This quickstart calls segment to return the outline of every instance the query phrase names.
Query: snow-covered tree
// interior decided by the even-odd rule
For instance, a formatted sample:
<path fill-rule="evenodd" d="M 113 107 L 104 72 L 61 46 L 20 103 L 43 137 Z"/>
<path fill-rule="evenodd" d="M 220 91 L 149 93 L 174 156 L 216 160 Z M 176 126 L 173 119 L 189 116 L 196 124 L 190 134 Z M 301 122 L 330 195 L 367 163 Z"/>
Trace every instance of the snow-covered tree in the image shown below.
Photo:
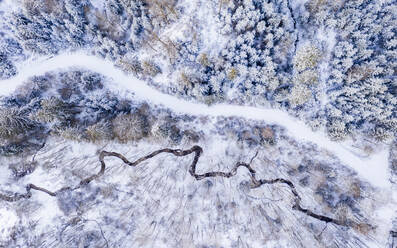
<path fill-rule="evenodd" d="M 290 93 L 288 98 L 291 105 L 294 107 L 301 105 L 305 103 L 311 98 L 312 94 L 311 90 L 306 86 L 304 85 L 295 85 L 292 89 Z"/>
<path fill-rule="evenodd" d="M 147 121 L 144 116 L 137 113 L 131 113 L 133 114 L 120 115 L 116 117 L 116 118 L 112 120 L 112 126 L 114 135 L 119 141 L 124 143 L 129 141 L 133 141 L 140 140 L 148 134 L 148 125 Z"/>
<path fill-rule="evenodd" d="M 18 136 L 19 135 L 24 134 L 28 131 L 34 127 L 34 124 L 28 117 L 24 112 L 16 108 L 0 108 L 0 138 L 6 139 L 10 139 Z"/>
<path fill-rule="evenodd" d="M 109 140 L 113 138 L 112 128 L 110 123 L 103 120 L 99 122 L 86 128 L 85 133 L 86 136 L 89 141 L 94 142 L 99 142 L 105 140 Z"/>
<path fill-rule="evenodd" d="M 0 54 L 0 79 L 5 79 L 15 75 L 16 73 L 16 68 L 11 61 L 9 61 L 5 54 Z"/>
<path fill-rule="evenodd" d="M 69 120 L 72 118 L 72 114 L 71 107 L 66 103 L 59 99 L 55 97 L 51 97 L 51 98 L 41 100 L 40 104 L 42 108 L 32 115 L 32 118 L 39 121 L 47 123 L 50 122 L 64 122 Z"/>

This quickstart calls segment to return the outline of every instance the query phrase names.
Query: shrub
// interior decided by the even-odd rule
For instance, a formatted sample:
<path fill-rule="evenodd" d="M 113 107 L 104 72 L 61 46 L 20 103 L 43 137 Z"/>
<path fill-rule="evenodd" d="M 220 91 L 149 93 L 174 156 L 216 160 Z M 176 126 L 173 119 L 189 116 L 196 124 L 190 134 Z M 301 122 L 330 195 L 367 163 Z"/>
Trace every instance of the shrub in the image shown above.
<path fill-rule="evenodd" d="M 142 67 L 143 71 L 145 74 L 150 76 L 153 77 L 162 72 L 161 71 L 161 70 L 157 65 L 150 61 L 145 61 L 142 63 Z"/>
<path fill-rule="evenodd" d="M 53 87 L 53 75 L 47 74 L 46 74 L 42 76 L 35 76 L 31 78 L 25 83 L 21 86 L 19 86 L 16 90 L 16 92 L 20 97 L 30 99 L 34 97 L 40 97 L 42 93 Z"/>
<path fill-rule="evenodd" d="M 200 80 L 197 76 L 197 75 L 186 72 L 181 72 L 180 76 L 179 81 L 181 85 L 190 89 L 191 88 L 193 88 L 200 84 Z"/>
<path fill-rule="evenodd" d="M 52 98 L 44 99 L 40 102 L 41 108 L 41 109 L 32 115 L 32 119 L 33 118 L 39 121 L 47 123 L 52 122 L 62 122 L 70 119 L 72 115 L 72 112 L 69 105 L 61 100 L 55 97 L 50 97 Z"/>
<path fill-rule="evenodd" d="M 206 53 L 203 53 L 199 56 L 198 61 L 201 65 L 205 67 L 205 66 L 209 66 L 210 64 L 209 58 L 208 57 Z"/>
<path fill-rule="evenodd" d="M 35 170 L 37 166 L 37 162 L 33 161 L 33 162 L 21 162 L 13 164 L 10 164 L 9 167 L 11 170 L 14 176 L 18 178 L 23 177 L 30 174 Z"/>
<path fill-rule="evenodd" d="M 117 65 L 121 67 L 122 70 L 128 73 L 133 73 L 131 74 L 137 75 L 141 74 L 143 70 L 141 65 L 138 60 L 129 60 L 121 59 L 117 61 Z"/>
<path fill-rule="evenodd" d="M 148 125 L 147 121 L 143 116 L 136 113 L 131 114 L 119 115 L 112 121 L 113 133 L 118 140 L 123 143 L 130 141 L 134 141 L 139 140 L 146 136 L 148 132 Z"/>
<path fill-rule="evenodd" d="M 302 85 L 295 85 L 292 89 L 290 94 L 288 98 L 289 98 L 289 101 L 292 107 L 295 107 L 303 104 L 307 102 L 311 97 L 312 93 L 310 89 L 306 86 Z"/>
<path fill-rule="evenodd" d="M 274 145 L 276 141 L 276 136 L 275 132 L 272 128 L 268 126 L 269 127 L 260 127 L 256 129 L 259 131 L 259 136 L 261 139 L 261 144 L 267 144 Z"/>
<path fill-rule="evenodd" d="M 16 108 L 4 108 L 0 109 L 0 137 L 5 139 L 9 139 L 25 133 L 29 130 L 34 126 L 33 122 L 29 119 L 25 113 Z"/>
<path fill-rule="evenodd" d="M 61 137 L 65 139 L 77 141 L 81 141 L 83 136 L 83 134 L 80 129 L 79 129 L 75 127 L 56 127 L 52 133 Z"/>
<path fill-rule="evenodd" d="M 164 26 L 165 25 L 170 23 L 178 18 L 178 14 L 174 6 L 175 6 L 177 1 L 175 0 L 146 0 L 144 1 L 148 7 L 148 12 L 150 16 L 153 25 L 156 29 Z"/>
<path fill-rule="evenodd" d="M 233 68 L 231 68 L 228 72 L 227 77 L 229 80 L 233 80 L 238 76 L 238 72 L 237 69 Z"/>
<path fill-rule="evenodd" d="M 321 58 L 321 53 L 319 49 L 313 45 L 306 45 L 301 48 L 297 51 L 293 61 L 294 67 L 298 72 L 306 70 L 306 69 L 315 68 L 318 64 Z"/>
<path fill-rule="evenodd" d="M 168 136 L 168 129 L 166 128 L 167 124 L 168 123 L 164 120 L 157 120 L 153 125 L 151 131 L 152 136 L 156 139 L 166 139 Z"/>
<path fill-rule="evenodd" d="M 376 126 L 376 127 L 372 129 L 371 134 L 371 135 L 375 140 L 380 141 L 384 141 L 389 139 L 393 137 L 393 133 L 392 130 L 389 129 L 389 130 L 384 127 L 380 126 Z"/>
<path fill-rule="evenodd" d="M 342 140 L 347 136 L 347 132 L 345 124 L 341 119 L 334 119 L 327 124 L 327 132 L 331 139 L 336 140 Z"/>
<path fill-rule="evenodd" d="M 171 143 L 175 145 L 180 144 L 181 141 L 185 134 L 177 125 L 177 121 L 176 120 L 171 118 L 172 117 L 166 117 L 161 119 L 154 123 L 151 132 L 154 138 L 156 138 L 160 140 L 167 140 Z"/>
<path fill-rule="evenodd" d="M 16 68 L 13 64 L 6 56 L 7 55 L 0 54 L 0 79 L 4 79 L 9 78 L 15 75 L 16 75 Z"/>
<path fill-rule="evenodd" d="M 99 122 L 86 128 L 85 133 L 86 136 L 88 140 L 92 142 L 96 142 L 104 140 L 109 140 L 113 138 L 112 128 L 109 122 L 105 121 L 100 121 L 102 122 Z"/>
<path fill-rule="evenodd" d="M 196 143 L 200 141 L 200 135 L 202 135 L 198 132 L 191 130 L 184 130 L 183 133 L 183 137 L 186 142 L 191 143 Z"/>
<path fill-rule="evenodd" d="M 295 79 L 296 83 L 300 84 L 304 84 L 308 85 L 308 86 L 317 84 L 319 80 L 319 76 L 317 71 L 313 70 L 310 69 L 302 72 L 297 75 Z"/>

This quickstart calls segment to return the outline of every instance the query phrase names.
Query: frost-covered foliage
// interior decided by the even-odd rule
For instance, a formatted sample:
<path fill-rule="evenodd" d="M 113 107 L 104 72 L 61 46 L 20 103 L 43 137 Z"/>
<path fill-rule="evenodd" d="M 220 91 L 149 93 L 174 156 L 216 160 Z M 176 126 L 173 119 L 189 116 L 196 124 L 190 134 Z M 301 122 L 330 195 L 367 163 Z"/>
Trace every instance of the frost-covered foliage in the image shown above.
<path fill-rule="evenodd" d="M 5 55 L 1 54 L 0 55 L 0 78 L 3 79 L 8 78 L 15 75 L 16 73 L 16 69 L 12 62 L 8 60 L 8 59 Z"/>
<path fill-rule="evenodd" d="M 0 156 L 4 156 L 21 154 L 23 152 L 34 151 L 40 148 L 40 145 L 43 141 L 42 135 L 43 131 L 42 126 L 38 123 L 30 119 L 28 115 L 28 111 L 21 109 L 17 107 L 6 107 L 2 106 L 0 109 Z"/>
<path fill-rule="evenodd" d="M 99 55 L 113 59 L 135 49 L 140 44 L 144 30 L 152 30 L 146 7 L 144 1 L 124 1 L 106 0 L 104 8 L 98 9 L 93 6 L 89 0 L 80 1 L 72 0 L 66 0 L 58 1 L 52 0 L 40 1 L 24 0 L 22 2 L 21 11 L 13 13 L 9 18 L 10 25 L 18 41 L 23 48 L 34 53 L 43 54 L 53 54 L 57 53 L 61 50 L 73 48 L 84 47 L 88 45 L 93 45 L 95 52 Z"/>
<path fill-rule="evenodd" d="M 270 99 L 275 89 L 287 82 L 287 74 L 290 69 L 290 63 L 289 58 L 291 50 L 294 44 L 294 21 L 291 16 L 288 6 L 288 1 L 249 1 L 235 2 L 231 1 L 226 5 L 224 5 L 220 12 L 220 18 L 225 24 L 221 32 L 225 34 L 236 35 L 236 38 L 230 40 L 226 48 L 222 50 L 220 54 L 224 62 L 224 68 L 219 69 L 229 73 L 229 75 L 222 75 L 231 81 L 225 83 L 226 88 L 237 87 L 243 94 L 259 94 Z"/>
<path fill-rule="evenodd" d="M 181 87 L 187 94 L 201 98 L 215 94 L 217 100 L 224 98 L 230 92 L 237 91 L 242 102 L 254 95 L 269 100 L 274 99 L 278 87 L 289 87 L 289 72 L 291 68 L 291 58 L 295 40 L 294 25 L 287 1 L 258 1 L 248 0 L 246 1 L 227 1 L 220 8 L 219 19 L 223 27 L 219 32 L 230 39 L 226 46 L 222 48 L 218 55 L 210 56 L 200 51 L 203 47 L 197 42 L 188 42 L 182 43 L 180 53 L 183 61 L 189 60 L 190 68 L 184 68 L 180 77 Z"/>
<path fill-rule="evenodd" d="M 161 28 L 178 18 L 178 10 L 174 8 L 176 1 L 171 0 L 167 1 L 147 0 L 132 1 L 126 0 L 110 0 L 100 1 L 99 5 L 88 0 L 81 1 L 71 0 L 48 0 L 44 1 L 22 0 L 21 11 L 16 11 L 8 17 L 8 21 L 14 35 L 25 50 L 38 54 L 54 54 L 66 49 L 85 48 L 90 48 L 95 54 L 115 61 L 133 53 L 151 40 Z"/>
<path fill-rule="evenodd" d="M 171 143 L 176 145 L 180 143 L 183 137 L 183 132 L 178 126 L 178 121 L 170 116 L 162 116 L 156 121 L 152 127 L 151 132 L 153 136 L 156 140 L 169 140 Z"/>
<path fill-rule="evenodd" d="M 310 90 L 307 86 L 303 85 L 295 85 L 291 90 L 290 94 L 288 97 L 290 103 L 292 107 L 298 106 L 303 104 L 309 100 L 312 94 Z"/>
<path fill-rule="evenodd" d="M 335 38 L 329 37 L 328 42 L 329 57 L 326 63 L 329 70 L 321 72 L 325 74 L 326 95 L 327 99 L 325 109 L 325 117 L 327 121 L 327 128 L 331 137 L 343 138 L 350 134 L 354 133 L 358 130 L 378 140 L 384 140 L 396 135 L 397 118 L 396 77 L 395 73 L 396 59 L 395 27 L 397 23 L 396 6 L 393 1 L 328 1 L 310 0 L 305 5 L 305 11 L 301 16 L 300 21 L 309 33 L 317 29 L 326 30 L 337 34 Z"/>
<path fill-rule="evenodd" d="M 280 126 L 272 125 L 267 125 L 262 122 L 256 122 L 252 121 L 248 124 L 244 119 L 234 118 L 218 118 L 215 124 L 217 132 L 221 135 L 225 137 L 229 138 L 233 140 L 244 147 L 245 146 L 252 148 L 259 147 L 265 147 L 274 146 L 280 138 L 280 135 L 285 131 Z"/>
<path fill-rule="evenodd" d="M 112 124 L 114 136 L 121 142 L 124 142 L 138 140 L 142 138 L 148 134 L 149 128 L 149 124 L 144 115 L 140 115 L 139 113 L 131 113 L 133 114 L 120 115 L 113 119 Z"/>
<path fill-rule="evenodd" d="M 396 133 L 397 98 L 395 70 L 396 64 L 396 44 L 395 40 L 396 8 L 392 1 L 324 1 L 310 0 L 305 3 L 282 1 L 222 1 L 216 11 L 219 19 L 218 39 L 229 40 L 224 47 L 218 47 L 220 53 L 214 53 L 200 41 L 204 37 L 188 38 L 178 43 L 180 57 L 176 65 L 178 69 L 172 79 L 177 81 L 176 90 L 171 88 L 168 92 L 195 97 L 205 102 L 224 101 L 232 101 L 243 104 L 265 104 L 283 108 L 308 122 L 314 128 L 325 127 L 331 137 L 337 139 L 342 139 L 349 135 L 355 135 L 359 132 L 376 140 L 383 140 L 393 137 Z"/>
<path fill-rule="evenodd" d="M 294 68 L 297 72 L 301 72 L 315 68 L 318 64 L 321 57 L 321 53 L 318 48 L 308 45 L 296 51 L 293 62 Z"/>
<path fill-rule="evenodd" d="M 105 140 L 109 140 L 113 138 L 112 128 L 110 123 L 107 121 L 101 121 L 97 123 L 87 127 L 85 131 L 88 140 L 92 142 L 97 142 Z"/>
<path fill-rule="evenodd" d="M 322 55 L 320 49 L 312 44 L 307 44 L 297 49 L 293 59 L 293 72 L 294 76 L 292 81 L 294 85 L 290 91 L 288 96 L 289 104 L 294 108 L 298 106 L 301 106 L 308 102 L 312 97 L 317 86 L 319 79 L 319 63 L 321 59 Z"/>
<path fill-rule="evenodd" d="M 97 143 L 106 142 L 113 140 L 124 143 L 129 142 L 135 142 L 146 137 L 161 140 L 166 140 L 175 145 L 185 142 L 190 143 L 199 139 L 198 134 L 190 127 L 185 129 L 179 125 L 187 122 L 178 117 L 169 114 L 163 109 L 155 110 L 145 103 L 131 101 L 117 96 L 104 87 L 105 78 L 96 73 L 72 70 L 54 73 L 48 73 L 42 76 L 36 76 L 30 79 L 16 91 L 13 95 L 3 98 L 0 103 L 3 108 L 2 113 L 2 137 L 6 139 L 29 131 L 32 125 L 42 127 L 36 133 L 46 137 L 50 134 L 73 140 Z"/>
<path fill-rule="evenodd" d="M 37 139 L 36 143 L 41 144 L 49 134 L 58 135 L 66 139 L 83 140 L 88 140 L 95 142 L 113 138 L 111 128 L 106 125 L 111 119 L 115 118 L 118 114 L 127 113 L 137 107 L 129 101 L 124 99 L 120 99 L 103 87 L 103 82 L 104 78 L 98 74 L 85 71 L 68 71 L 56 73 L 48 73 L 42 76 L 36 76 L 30 79 L 11 96 L 3 97 L 0 104 L 2 106 L 0 123 L 1 125 L 0 134 L 2 139 L 9 140 L 6 143 L 18 141 L 18 144 L 11 143 L 2 149 L 6 151 L 16 150 L 9 145 L 17 146 L 18 148 L 23 148 L 21 145 L 26 142 L 22 139 L 15 140 L 16 137 L 24 137 L 30 134 L 30 138 Z M 35 135 L 31 135 L 32 131 Z"/>
<path fill-rule="evenodd" d="M 35 113 L 34 113 L 32 117 L 37 120 L 45 123 L 52 122 L 62 122 L 70 120 L 70 119 L 72 115 L 71 110 L 71 106 L 70 106 L 61 100 L 57 98 L 53 97 L 50 98 L 41 100 L 40 103 L 41 108 Z"/>
<path fill-rule="evenodd" d="M 10 23 L 15 35 L 20 43 L 26 50 L 41 54 L 53 54 L 70 46 L 75 47 L 84 45 L 86 43 L 84 35 L 86 31 L 85 26 L 87 23 L 84 13 L 85 6 L 89 5 L 87 1 L 66 0 L 65 2 L 61 1 L 48 0 L 44 1 L 39 1 L 23 0 L 23 7 L 21 12 L 13 13 L 10 19 Z"/>
<path fill-rule="evenodd" d="M 96 54 L 109 59 L 125 71 L 150 82 L 157 79 L 156 85 L 171 94 L 178 94 L 187 98 L 192 97 L 209 104 L 221 101 L 230 101 L 241 104 L 253 104 L 282 108 L 302 119 L 316 129 L 325 127 L 333 138 L 340 139 L 360 132 L 377 140 L 384 140 L 396 135 L 396 80 L 395 76 L 396 58 L 396 8 L 392 0 L 380 1 L 328 1 L 324 0 L 292 1 L 283 0 L 205 1 L 146 0 L 138 1 L 116 0 L 92 1 L 52 0 L 41 1 L 23 0 L 20 11 L 14 12 L 8 19 L 12 35 L 2 37 L 0 44 L 3 49 L 0 54 L 0 77 L 6 78 L 16 74 L 12 54 L 22 54 L 22 48 L 39 54 L 52 54 L 65 49 L 82 47 L 88 48 Z"/>
<path fill-rule="evenodd" d="M 11 139 L 16 137 L 19 135 L 24 134 L 28 131 L 34 127 L 34 124 L 28 117 L 24 112 L 16 108 L 0 108 L 0 138 L 5 139 Z"/>
<path fill-rule="evenodd" d="M 13 62 L 13 60 L 22 55 L 23 51 L 18 42 L 13 39 L 6 36 L 4 34 L 0 34 L 0 79 L 5 79 L 15 75 L 16 73 L 16 68 Z"/>
<path fill-rule="evenodd" d="M 97 54 L 114 60 L 127 54 L 132 52 L 142 45 L 142 42 L 146 35 L 153 29 L 150 20 L 145 1 L 130 1 L 108 0 L 104 2 L 104 7 L 102 11 L 90 8 L 88 13 L 89 27 L 88 31 L 94 42 L 94 50 Z"/>
<path fill-rule="evenodd" d="M 152 106 L 123 97 L 131 92 L 112 93 L 105 87 L 106 79 L 98 73 L 73 69 L 32 77 L 12 95 L 0 98 L 0 163 L 1 193 L 11 194 L 31 182 L 52 190 L 67 186 L 54 197 L 34 190 L 31 198 L 12 203 L 0 202 L 0 247 L 301 247 L 382 247 L 386 242 L 386 218 L 380 210 L 396 205 L 390 201 L 391 191 L 374 189 L 341 163 L 347 159 L 340 159 L 310 143 L 302 143 L 291 138 L 282 126 L 234 117 L 191 116 L 173 112 L 162 106 Z M 364 134 L 365 143 L 359 138 L 347 151 L 376 155 L 376 142 L 393 138 L 397 132 L 396 37 L 396 5 L 394 0 L 375 1 L 371 0 L 340 1 L 322 0 L 295 1 L 289 0 L 81 0 L 19 0 L 13 13 L 0 13 L 0 20 L 7 18 L 6 29 L 0 33 L 0 80 L 14 76 L 21 60 L 33 58 L 37 55 L 51 55 L 66 50 L 83 49 L 110 60 L 121 69 L 169 92 L 210 104 L 222 101 L 284 109 L 291 114 L 303 119 L 316 129 L 323 128 L 333 140 L 342 140 L 351 134 Z M 284 178 L 288 183 L 267 184 L 257 188 L 249 187 L 250 173 L 243 167 L 230 177 L 209 177 L 199 181 L 190 175 L 188 166 L 194 156 L 178 157 L 166 153 L 131 168 L 115 158 L 106 158 L 106 171 L 88 184 L 75 188 L 79 181 L 99 171 L 98 150 L 119 152 L 132 161 L 159 149 L 170 147 L 184 149 L 198 144 L 204 151 L 198 155 L 197 174 L 212 171 L 228 171 L 239 161 L 251 164 L 257 178 L 264 179 Z M 396 141 L 390 147 L 390 182 L 397 182 Z M 309 214 L 309 210 L 339 221 L 329 223 Z M 307 211 L 296 209 L 297 195 Z"/>
<path fill-rule="evenodd" d="M 318 97 L 319 67 L 323 54 L 321 44 L 315 41 L 298 42 L 299 31 L 297 24 L 295 9 L 291 7 L 288 1 L 260 1 L 248 0 L 244 1 L 218 1 L 209 3 L 204 6 L 215 8 L 210 13 L 215 15 L 216 22 L 209 24 L 216 26 L 208 28 L 198 25 L 197 30 L 184 30 L 184 36 L 173 43 L 178 49 L 178 56 L 170 68 L 172 76 L 170 80 L 171 87 L 167 89 L 169 93 L 192 97 L 209 104 L 221 101 L 231 101 L 242 104 L 250 103 L 272 105 L 276 107 L 284 107 L 289 110 L 297 112 L 310 109 L 318 112 L 319 101 Z M 204 37 L 204 35 L 215 35 L 214 39 L 221 40 L 218 47 L 207 47 L 208 40 L 213 37 Z M 204 2 L 198 1 L 197 8 L 203 7 Z M 198 19 L 193 19 L 198 22 L 206 20 Z"/>

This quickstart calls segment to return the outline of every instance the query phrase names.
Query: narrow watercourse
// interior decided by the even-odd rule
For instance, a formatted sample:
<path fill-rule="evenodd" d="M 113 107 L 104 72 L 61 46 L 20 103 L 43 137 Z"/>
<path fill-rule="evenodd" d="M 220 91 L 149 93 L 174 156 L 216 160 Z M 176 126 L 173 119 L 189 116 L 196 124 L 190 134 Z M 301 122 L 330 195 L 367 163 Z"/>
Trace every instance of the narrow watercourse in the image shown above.
<path fill-rule="evenodd" d="M 194 157 L 192 162 L 189 167 L 189 174 L 197 180 L 213 177 L 219 177 L 230 178 L 236 175 L 239 167 L 246 168 L 250 174 L 250 189 L 258 188 L 266 184 L 283 184 L 288 186 L 294 198 L 293 202 L 292 209 L 300 212 L 306 215 L 326 223 L 332 223 L 341 226 L 353 226 L 358 224 L 348 220 L 340 220 L 324 215 L 318 214 L 309 209 L 302 207 L 301 202 L 301 197 L 297 191 L 294 184 L 290 180 L 282 178 L 268 179 L 256 179 L 256 171 L 251 167 L 252 160 L 256 157 L 257 153 L 251 160 L 250 163 L 242 162 L 237 162 L 231 170 L 227 172 L 219 171 L 212 171 L 201 174 L 197 174 L 196 170 L 199 159 L 204 151 L 201 146 L 196 145 L 186 150 L 165 148 L 158 150 L 140 158 L 133 162 L 129 161 L 126 157 L 119 153 L 115 152 L 101 151 L 99 155 L 99 159 L 101 166 L 99 172 L 80 181 L 78 185 L 74 187 L 68 186 L 62 188 L 55 191 L 51 191 L 45 188 L 30 184 L 26 185 L 26 193 L 15 193 L 12 195 L 8 195 L 0 193 L 0 199 L 10 202 L 15 202 L 24 199 L 28 199 L 32 197 L 32 190 L 40 191 L 54 197 L 65 191 L 73 191 L 79 189 L 105 174 L 106 165 L 105 160 L 106 157 L 115 157 L 120 159 L 128 166 L 134 167 L 146 160 L 150 159 L 162 153 L 168 153 L 178 157 L 188 156 L 194 152 Z"/>

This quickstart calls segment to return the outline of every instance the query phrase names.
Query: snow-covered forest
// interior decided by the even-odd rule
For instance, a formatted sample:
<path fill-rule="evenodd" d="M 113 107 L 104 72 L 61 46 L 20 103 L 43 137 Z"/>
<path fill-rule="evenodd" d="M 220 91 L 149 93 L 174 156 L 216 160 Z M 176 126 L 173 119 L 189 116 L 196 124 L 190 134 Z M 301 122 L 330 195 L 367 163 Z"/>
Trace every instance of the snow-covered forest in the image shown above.
<path fill-rule="evenodd" d="M 393 0 L 264 0 L 0 0 L 0 162 L 0 247 L 397 247 L 397 3 Z"/>
<path fill-rule="evenodd" d="M 341 1 L 329 2 L 321 0 L 303 1 L 194 1 L 190 3 L 173 1 L 100 1 L 93 3 L 89 1 L 31 1 L 25 0 L 20 2 L 23 9 L 9 13 L 4 13 L 4 31 L 1 41 L 1 78 L 14 76 L 18 72 L 13 62 L 35 55 L 52 55 L 67 50 L 86 49 L 102 57 L 113 61 L 127 72 L 151 81 L 167 92 L 187 98 L 191 97 L 209 104 L 216 102 L 234 102 L 281 108 L 303 119 L 315 129 L 325 128 L 332 139 L 343 139 L 349 136 L 365 135 L 378 140 L 391 139 L 396 131 L 396 83 L 395 78 L 396 56 L 396 6 L 394 1 Z"/>

